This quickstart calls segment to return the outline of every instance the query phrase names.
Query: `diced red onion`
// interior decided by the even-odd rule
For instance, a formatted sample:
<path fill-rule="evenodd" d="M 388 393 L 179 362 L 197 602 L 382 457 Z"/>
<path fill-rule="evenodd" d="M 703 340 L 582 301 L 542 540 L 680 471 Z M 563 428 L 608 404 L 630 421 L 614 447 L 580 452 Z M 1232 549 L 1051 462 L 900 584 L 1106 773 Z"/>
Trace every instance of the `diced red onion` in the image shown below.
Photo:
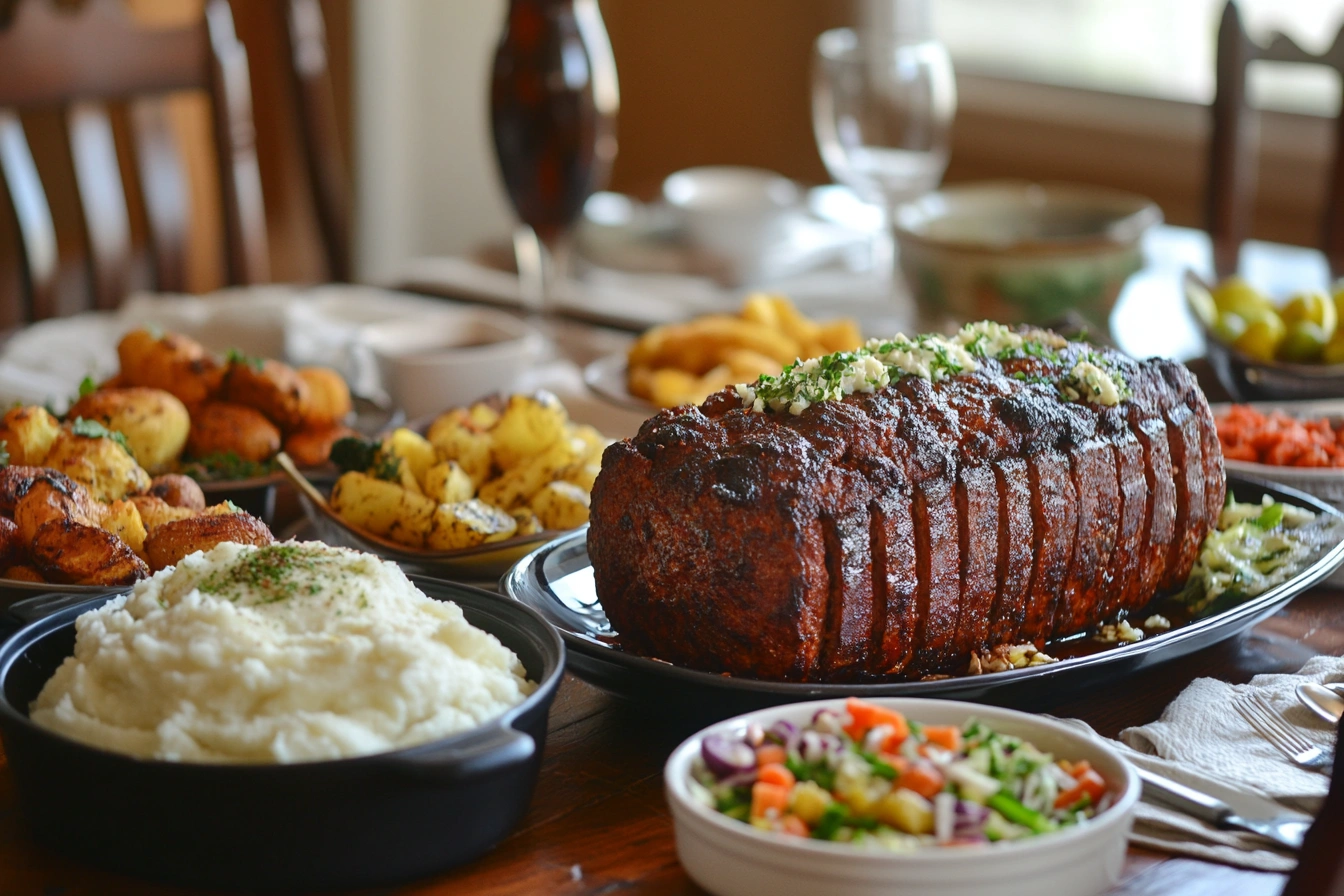
<path fill-rule="evenodd" d="M 934 797 L 934 831 L 936 841 L 940 844 L 945 844 L 951 841 L 954 835 L 956 808 L 959 802 L 954 794 L 947 792 L 941 792 Z"/>
<path fill-rule="evenodd" d="M 754 772 L 757 764 L 755 751 L 744 741 L 713 733 L 702 740 L 701 753 L 707 768 L 719 779 L 745 772 Z"/>
<path fill-rule="evenodd" d="M 990 811 L 987 807 L 967 800 L 957 800 L 954 807 L 954 836 L 958 839 L 977 836 L 983 836 L 983 828 L 988 819 Z"/>
<path fill-rule="evenodd" d="M 758 723 L 751 723 L 748 727 L 744 738 L 745 742 L 750 746 L 754 748 L 759 746 L 763 743 L 765 735 L 764 729 Z"/>
<path fill-rule="evenodd" d="M 815 713 L 812 720 L 812 727 L 820 732 L 838 735 L 843 729 L 843 723 L 840 713 L 827 708 L 821 708 Z"/>

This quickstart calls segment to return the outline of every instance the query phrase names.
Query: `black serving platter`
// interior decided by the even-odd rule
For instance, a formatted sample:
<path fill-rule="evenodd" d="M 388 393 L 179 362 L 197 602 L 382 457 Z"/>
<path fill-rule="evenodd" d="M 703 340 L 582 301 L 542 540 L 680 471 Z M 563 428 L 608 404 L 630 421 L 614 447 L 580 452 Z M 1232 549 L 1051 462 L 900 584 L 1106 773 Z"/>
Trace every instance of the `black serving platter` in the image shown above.
<path fill-rule="evenodd" d="M 35 726 L 26 708 L 74 647 L 74 619 L 115 596 L 85 598 L 58 594 L 24 601 L 10 609 L 10 626 L 23 625 L 0 646 L 0 730 L 24 822 L 43 844 L 79 859 L 125 873 L 197 887 L 301 890 L 386 886 L 466 863 L 496 846 L 524 816 L 540 768 L 549 711 L 565 666 L 565 648 L 553 629 L 538 614 L 489 592 L 432 579 L 411 577 L 428 596 L 457 603 L 468 622 L 491 633 L 517 654 L 538 689 L 517 707 L 473 730 L 408 749 L 347 759 L 279 765 L 200 764 L 138 759 L 90 747 Z"/>
<path fill-rule="evenodd" d="M 1134 643 L 1118 644 L 1052 663 L 995 673 L 928 680 L 836 684 L 765 681 L 699 671 L 622 651 L 597 597 L 587 551 L 586 529 L 551 542 L 527 556 L 502 579 L 500 589 L 515 600 L 537 610 L 559 630 L 569 650 L 569 668 L 575 675 L 619 695 L 704 716 L 724 717 L 768 705 L 848 696 L 871 697 L 887 696 L 947 698 L 1026 707 L 1045 694 L 1056 695 L 1107 679 L 1126 676 L 1152 665 L 1172 660 L 1232 637 L 1282 608 L 1299 594 L 1324 581 L 1344 562 L 1344 543 L 1336 544 L 1294 578 L 1252 599 L 1215 614 L 1189 621 Z M 1263 495 L 1322 514 L 1342 516 L 1338 510 L 1305 493 L 1255 479 L 1229 475 L 1228 487 L 1240 501 L 1260 501 Z"/>

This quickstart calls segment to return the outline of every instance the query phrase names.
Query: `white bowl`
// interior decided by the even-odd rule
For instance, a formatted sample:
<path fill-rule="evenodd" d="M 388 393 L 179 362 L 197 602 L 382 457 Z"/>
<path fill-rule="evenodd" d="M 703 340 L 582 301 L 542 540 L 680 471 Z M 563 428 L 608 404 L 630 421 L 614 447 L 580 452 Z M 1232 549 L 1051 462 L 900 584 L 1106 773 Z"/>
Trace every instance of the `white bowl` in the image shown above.
<path fill-rule="evenodd" d="M 358 341 L 373 354 L 385 392 L 412 420 L 464 405 L 493 392 L 509 393 L 541 357 L 546 343 L 539 332 L 512 315 L 487 309 L 445 308 L 431 314 L 370 325 L 362 330 Z"/>
<path fill-rule="evenodd" d="M 768 170 L 741 166 L 704 166 L 682 170 L 667 177 L 662 186 L 663 199 L 671 209 L 688 242 L 730 263 L 739 275 L 748 277 L 760 273 L 771 248 L 789 240 L 791 231 L 803 211 L 801 190 L 794 181 Z"/>
<path fill-rule="evenodd" d="M 1017 842 L 945 848 L 933 847 L 910 853 L 880 852 L 832 842 L 798 838 L 759 830 L 705 807 L 691 796 L 688 785 L 692 762 L 700 753 L 702 739 L 713 732 L 739 736 L 753 722 L 767 728 L 781 718 L 803 726 L 823 706 L 843 712 L 844 701 L 831 700 L 787 705 L 745 714 L 706 728 L 680 745 L 670 756 L 664 771 L 667 798 L 672 811 L 679 859 L 691 878 L 717 896 L 818 896 L 878 896 L 885 893 L 906 896 L 1086 896 L 1101 893 L 1118 882 L 1141 785 L 1132 767 L 1107 745 L 1057 721 L 997 707 L 942 700 L 881 698 L 870 701 L 898 711 L 921 723 L 961 725 L 974 716 L 998 731 L 1023 738 L 1060 759 L 1088 760 L 1107 781 L 1115 795 L 1113 805 L 1085 824 Z"/>

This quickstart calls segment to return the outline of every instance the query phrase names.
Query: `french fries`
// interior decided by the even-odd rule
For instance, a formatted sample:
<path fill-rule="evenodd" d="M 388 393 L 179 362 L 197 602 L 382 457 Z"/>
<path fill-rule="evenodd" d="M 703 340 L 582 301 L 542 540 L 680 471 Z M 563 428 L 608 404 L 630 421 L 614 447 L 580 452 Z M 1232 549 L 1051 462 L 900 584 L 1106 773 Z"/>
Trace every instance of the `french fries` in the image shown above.
<path fill-rule="evenodd" d="M 656 327 L 644 333 L 631 349 L 627 359 L 627 387 L 631 393 L 663 408 L 699 403 L 719 389 L 735 383 L 753 381 L 763 374 L 775 375 L 790 362 L 856 348 L 862 341 L 856 322 L 847 318 L 821 323 L 806 318 L 783 296 L 758 293 L 748 296 L 737 316 L 709 315 L 687 322 Z"/>
<path fill-rule="evenodd" d="M 573 424 L 556 396 L 541 392 L 446 411 L 430 425 L 425 437 L 402 427 L 376 443 L 350 442 L 332 457 L 353 458 L 331 492 L 331 509 L 355 526 L 413 548 L 457 550 L 549 529 L 575 528 L 588 520 L 589 494 L 600 468 L 602 453 L 610 442 L 591 426 Z"/>

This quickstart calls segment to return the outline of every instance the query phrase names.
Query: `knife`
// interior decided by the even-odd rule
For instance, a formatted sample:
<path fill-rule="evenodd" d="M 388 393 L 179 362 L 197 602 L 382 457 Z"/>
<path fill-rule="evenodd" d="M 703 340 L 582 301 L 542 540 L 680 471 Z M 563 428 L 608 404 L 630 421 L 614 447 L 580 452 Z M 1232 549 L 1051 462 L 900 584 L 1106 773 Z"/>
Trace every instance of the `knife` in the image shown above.
<path fill-rule="evenodd" d="M 1344 713 L 1344 696 L 1335 688 L 1313 683 L 1305 683 L 1297 687 L 1296 693 L 1300 701 L 1322 718 L 1333 724 L 1338 724 Z"/>
<path fill-rule="evenodd" d="M 1218 828 L 1247 831 L 1272 841 L 1289 850 L 1296 851 L 1301 849 L 1305 834 L 1312 823 L 1311 819 L 1291 816 L 1271 819 L 1249 819 L 1238 816 L 1231 806 L 1209 795 L 1142 768 L 1135 768 L 1144 784 L 1144 796 L 1154 803 L 1177 811 Z"/>

